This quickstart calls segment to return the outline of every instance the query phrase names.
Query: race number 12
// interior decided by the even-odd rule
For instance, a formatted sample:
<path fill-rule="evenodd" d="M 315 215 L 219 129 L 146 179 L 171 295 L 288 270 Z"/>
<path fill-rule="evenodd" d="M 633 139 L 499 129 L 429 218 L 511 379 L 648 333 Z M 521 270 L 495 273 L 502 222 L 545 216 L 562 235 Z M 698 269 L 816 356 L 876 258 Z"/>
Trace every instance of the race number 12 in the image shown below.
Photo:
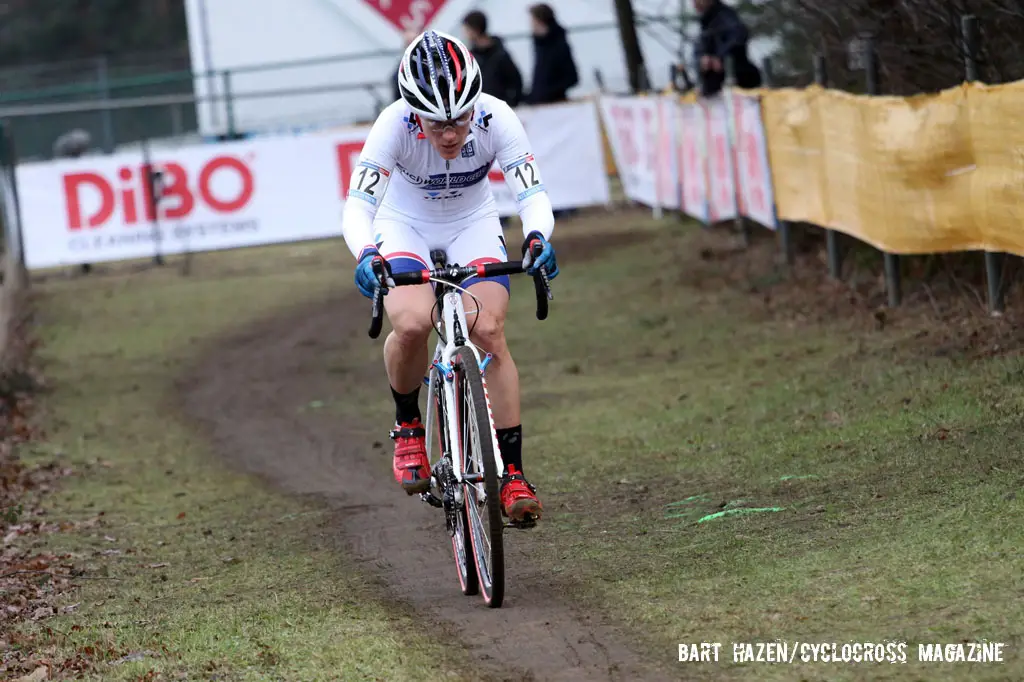
<path fill-rule="evenodd" d="M 353 172 L 350 184 L 350 196 L 362 199 L 374 205 L 378 205 L 378 197 L 383 194 L 389 179 L 389 172 L 380 166 L 367 161 L 362 161 Z"/>
<path fill-rule="evenodd" d="M 531 161 L 527 161 L 516 168 L 513 175 L 519 180 L 525 190 L 529 189 L 540 184 L 537 174 L 535 163 Z"/>

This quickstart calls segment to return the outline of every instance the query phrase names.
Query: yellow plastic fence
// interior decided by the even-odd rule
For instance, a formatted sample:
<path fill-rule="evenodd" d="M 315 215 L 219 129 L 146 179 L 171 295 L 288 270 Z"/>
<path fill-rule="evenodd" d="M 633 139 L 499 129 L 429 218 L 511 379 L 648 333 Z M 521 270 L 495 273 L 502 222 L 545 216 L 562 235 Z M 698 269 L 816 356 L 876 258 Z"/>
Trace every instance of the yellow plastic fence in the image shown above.
<path fill-rule="evenodd" d="M 865 97 L 814 87 L 806 89 L 761 90 L 764 123 L 778 213 L 781 220 L 805 221 L 843 232 L 888 252 L 904 254 L 986 249 L 1024 255 L 1024 82 L 996 86 L 967 84 L 936 94 L 911 97 Z"/>

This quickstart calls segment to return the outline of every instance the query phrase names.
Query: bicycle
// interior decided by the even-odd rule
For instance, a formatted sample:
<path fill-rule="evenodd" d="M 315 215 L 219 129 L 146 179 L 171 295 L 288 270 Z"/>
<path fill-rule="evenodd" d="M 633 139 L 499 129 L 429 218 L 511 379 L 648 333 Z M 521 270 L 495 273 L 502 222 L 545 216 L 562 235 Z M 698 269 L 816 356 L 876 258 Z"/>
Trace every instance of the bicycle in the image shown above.
<path fill-rule="evenodd" d="M 387 275 L 379 256 L 372 263 L 379 283 L 374 292 L 369 337 L 377 339 L 382 328 L 383 296 L 390 287 L 434 283 L 436 301 L 431 314 L 439 338 L 425 383 L 428 388 L 426 427 L 427 456 L 431 463 L 431 489 L 419 494 L 422 501 L 445 512 L 446 528 L 451 540 L 462 593 L 468 596 L 480 593 L 488 607 L 499 608 L 503 602 L 505 577 L 504 572 L 503 521 L 499 495 L 500 474 L 504 471 L 484 375 L 493 355 L 481 352 L 469 339 L 472 329 L 468 324 L 461 293 L 466 293 L 476 302 L 478 315 L 481 302 L 458 284 L 471 277 L 491 277 L 524 273 L 543 247 L 536 239 L 528 247 L 529 260 L 469 266 L 448 265 L 444 251 L 430 253 L 435 269 Z M 549 300 L 553 300 L 546 270 L 542 266 L 534 276 L 538 320 L 546 320 Z M 521 524 L 507 523 L 508 527 L 528 528 L 536 521 Z"/>

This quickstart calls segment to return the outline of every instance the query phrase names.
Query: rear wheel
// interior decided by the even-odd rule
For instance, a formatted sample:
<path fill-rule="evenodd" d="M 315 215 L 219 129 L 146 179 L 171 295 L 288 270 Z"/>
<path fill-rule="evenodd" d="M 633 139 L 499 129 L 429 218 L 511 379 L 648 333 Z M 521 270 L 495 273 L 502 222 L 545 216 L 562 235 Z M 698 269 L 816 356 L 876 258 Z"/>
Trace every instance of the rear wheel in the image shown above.
<path fill-rule="evenodd" d="M 460 442 L 462 449 L 463 477 L 475 480 L 464 484 L 465 511 L 480 590 L 488 606 L 496 608 L 501 606 L 504 592 L 503 527 L 499 493 L 499 476 L 496 463 L 494 446 L 495 440 L 493 424 L 481 372 L 476 358 L 470 348 L 462 347 L 456 356 L 458 389 L 457 396 L 460 413 Z"/>
<path fill-rule="evenodd" d="M 430 394 L 427 401 L 427 413 L 426 418 L 428 459 L 431 463 L 431 468 L 435 475 L 444 475 L 444 469 L 437 466 L 444 452 L 446 437 L 447 418 L 443 406 L 443 379 L 435 368 L 430 370 Z M 454 532 L 451 536 L 452 547 L 461 589 L 464 595 L 476 595 L 480 590 L 473 555 L 472 543 L 468 529 L 466 512 L 464 508 L 455 512 Z M 443 498 L 447 481 L 438 481 L 439 492 Z"/>

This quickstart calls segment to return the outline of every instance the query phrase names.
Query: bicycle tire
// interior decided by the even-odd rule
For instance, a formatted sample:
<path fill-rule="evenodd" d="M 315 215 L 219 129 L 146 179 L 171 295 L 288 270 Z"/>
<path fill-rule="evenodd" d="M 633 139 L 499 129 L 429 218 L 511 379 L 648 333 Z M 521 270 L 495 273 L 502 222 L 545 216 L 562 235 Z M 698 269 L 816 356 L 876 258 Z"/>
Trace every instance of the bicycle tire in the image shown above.
<path fill-rule="evenodd" d="M 460 414 L 460 441 L 463 445 L 462 467 L 464 473 L 471 473 L 482 467 L 485 501 L 481 505 L 478 501 L 478 483 L 463 483 L 465 508 L 480 592 L 489 608 L 499 608 L 503 602 L 504 584 L 503 520 L 500 501 L 499 480 L 494 450 L 494 427 L 482 375 L 476 358 L 471 349 L 464 347 L 459 349 L 455 359 L 458 365 L 457 379 Z M 476 438 L 472 438 L 472 429 L 468 429 L 471 418 L 476 424 Z M 485 522 L 489 542 L 484 545 L 483 531 Z"/>
<path fill-rule="evenodd" d="M 451 537 L 454 556 L 462 593 L 467 596 L 473 596 L 479 594 L 479 579 L 475 564 L 475 560 L 467 514 L 466 510 L 463 508 L 458 511 L 458 525 L 461 530 Z M 459 550 L 460 543 L 462 547 L 461 557 Z"/>
<path fill-rule="evenodd" d="M 444 449 L 447 420 L 443 406 L 443 379 L 434 367 L 429 372 L 430 381 L 428 386 L 432 389 L 428 396 L 426 421 L 428 457 L 431 461 L 432 469 L 440 462 Z M 468 523 L 464 507 L 457 512 L 456 533 L 450 536 L 454 559 L 461 590 L 464 595 L 471 596 L 478 594 L 479 586 L 471 540 L 468 531 Z M 434 443 L 438 449 L 436 458 L 429 457 Z M 443 485 L 439 480 L 438 491 L 443 495 Z"/>

